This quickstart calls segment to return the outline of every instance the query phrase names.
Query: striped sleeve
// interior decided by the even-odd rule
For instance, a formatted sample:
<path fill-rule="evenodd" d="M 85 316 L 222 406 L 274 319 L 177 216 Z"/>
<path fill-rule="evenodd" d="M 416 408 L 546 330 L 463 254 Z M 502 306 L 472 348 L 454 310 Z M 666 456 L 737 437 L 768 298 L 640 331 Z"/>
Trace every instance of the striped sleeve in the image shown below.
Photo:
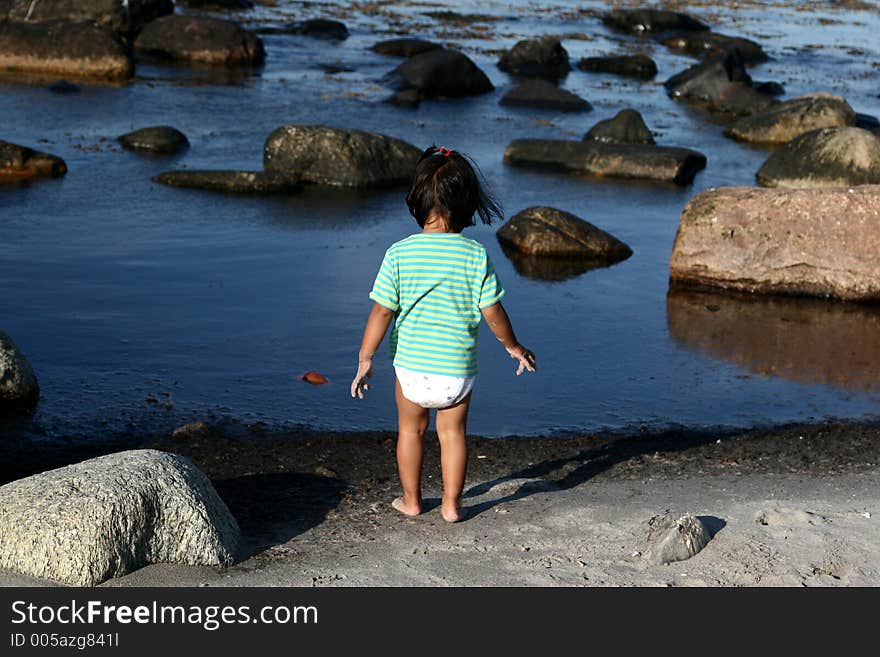
<path fill-rule="evenodd" d="M 390 248 L 385 254 L 369 296 L 373 301 L 395 312 L 399 310 L 399 291 L 398 270 L 394 256 Z"/>
<path fill-rule="evenodd" d="M 485 265 L 483 273 L 478 306 L 482 309 L 486 308 L 500 301 L 505 296 L 505 290 L 501 285 L 496 274 L 493 266 L 487 254 L 485 254 Z"/>

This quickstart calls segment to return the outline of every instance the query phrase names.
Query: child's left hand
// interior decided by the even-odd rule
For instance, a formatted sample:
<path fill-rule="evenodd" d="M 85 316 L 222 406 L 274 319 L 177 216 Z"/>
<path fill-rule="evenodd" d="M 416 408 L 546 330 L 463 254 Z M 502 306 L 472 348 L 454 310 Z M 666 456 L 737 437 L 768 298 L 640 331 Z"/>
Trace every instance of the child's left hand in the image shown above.
<path fill-rule="evenodd" d="M 372 376 L 372 359 L 359 361 L 357 372 L 351 386 L 351 394 L 352 398 L 358 397 L 363 400 L 364 396 L 364 392 L 370 389 L 370 385 L 365 381 Z"/>

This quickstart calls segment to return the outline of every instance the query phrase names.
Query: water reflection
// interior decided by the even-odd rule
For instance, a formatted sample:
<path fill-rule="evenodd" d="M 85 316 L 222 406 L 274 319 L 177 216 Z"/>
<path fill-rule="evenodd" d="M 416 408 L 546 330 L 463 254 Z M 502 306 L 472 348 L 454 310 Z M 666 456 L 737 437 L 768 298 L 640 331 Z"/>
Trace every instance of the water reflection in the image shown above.
<path fill-rule="evenodd" d="M 500 248 L 510 261 L 519 275 L 541 281 L 559 282 L 574 278 L 592 270 L 613 266 L 605 261 L 595 261 L 580 259 L 527 255 L 510 247 L 499 240 Z"/>
<path fill-rule="evenodd" d="M 685 347 L 734 364 L 759 374 L 776 376 L 799 383 L 832 385 L 850 389 L 872 391 L 880 388 L 880 308 L 803 298 L 766 297 L 672 290 L 667 297 L 667 319 L 670 336 Z"/>

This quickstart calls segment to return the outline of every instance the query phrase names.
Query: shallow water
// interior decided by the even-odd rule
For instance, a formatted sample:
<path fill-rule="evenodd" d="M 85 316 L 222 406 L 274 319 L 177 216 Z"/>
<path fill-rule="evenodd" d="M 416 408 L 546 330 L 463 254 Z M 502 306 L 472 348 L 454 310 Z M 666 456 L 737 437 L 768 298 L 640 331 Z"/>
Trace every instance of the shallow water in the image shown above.
<path fill-rule="evenodd" d="M 841 309 L 840 304 L 796 301 L 763 310 L 744 300 L 713 296 L 714 302 L 667 300 L 668 262 L 680 210 L 696 192 L 719 185 L 750 185 L 767 152 L 725 139 L 719 125 L 667 98 L 660 82 L 694 62 L 661 46 L 610 33 L 592 12 L 608 2 L 514 2 L 446 3 L 446 7 L 502 17 L 467 28 L 427 18 L 430 5 L 332 3 L 353 34 L 340 44 L 291 35 L 264 35 L 269 61 L 255 75 L 213 75 L 205 71 L 139 65 L 136 80 L 122 87 L 87 87 L 79 94 L 54 94 L 39 85 L 0 84 L 2 137 L 65 157 L 70 171 L 63 179 L 0 189 L 0 324 L 26 353 L 39 376 L 43 395 L 34 419 L 47 435 L 74 434 L 97 438 L 109 432 L 163 430 L 190 420 L 226 417 L 278 427 L 302 424 L 343 430 L 394 428 L 393 374 L 383 346 L 370 397 L 355 403 L 348 395 L 373 277 L 387 245 L 415 230 L 399 189 L 366 193 L 308 191 L 300 196 L 251 198 L 169 188 L 150 182 L 150 177 L 169 168 L 260 168 L 264 137 L 284 123 L 321 123 L 379 131 L 425 146 L 436 142 L 473 155 L 510 216 L 524 207 L 545 203 L 573 212 L 628 242 L 635 256 L 622 263 L 555 282 L 521 275 L 500 249 L 491 226 L 468 231 L 486 245 L 509 295 L 505 301 L 521 341 L 538 353 L 540 373 L 515 379 L 512 362 L 483 327 L 479 374 L 469 430 L 487 436 L 679 425 L 743 426 L 834 417 L 857 419 L 877 414 L 878 351 L 875 337 L 879 311 Z M 879 10 L 835 10 L 836 3 L 738 3 L 736 10 L 692 2 L 692 11 L 722 32 L 757 39 L 775 59 L 751 71 L 754 78 L 784 82 L 789 97 L 816 90 L 842 94 L 858 112 L 880 115 Z M 710 164 L 689 187 L 594 181 L 504 167 L 503 146 L 516 137 L 579 138 L 590 126 L 629 105 L 642 112 L 660 144 L 695 148 L 707 154 Z M 641 47 L 655 57 L 661 72 L 651 84 L 574 70 L 562 84 L 595 105 L 589 114 L 563 114 L 498 106 L 511 80 L 495 66 L 496 52 L 524 36 L 546 33 L 581 34 L 564 42 L 572 59 Z M 495 93 L 459 101 L 426 101 L 417 111 L 387 106 L 381 78 L 399 61 L 369 52 L 368 45 L 401 33 L 440 39 L 468 52 L 497 85 Z M 186 132 L 193 146 L 180 156 L 157 158 L 122 151 L 112 139 L 130 129 L 168 123 Z M 317 6 L 283 2 L 237 15 L 255 28 L 318 15 Z M 331 384 L 314 388 L 297 378 L 304 370 L 320 370 Z M 319 64 L 341 65 L 354 71 L 326 76 Z M 835 330 L 840 322 L 859 340 L 841 341 Z M 796 317 L 799 330 L 787 330 L 787 316 Z M 735 321 L 739 315 L 755 318 L 747 327 Z M 828 342 L 849 350 L 843 358 Z"/>

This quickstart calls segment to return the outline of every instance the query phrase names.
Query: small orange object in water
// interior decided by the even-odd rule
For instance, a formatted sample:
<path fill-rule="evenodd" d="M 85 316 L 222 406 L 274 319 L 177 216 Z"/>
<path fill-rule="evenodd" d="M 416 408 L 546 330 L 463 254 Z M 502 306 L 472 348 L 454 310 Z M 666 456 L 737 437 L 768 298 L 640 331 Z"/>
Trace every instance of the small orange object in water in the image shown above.
<path fill-rule="evenodd" d="M 313 385 L 322 385 L 328 383 L 328 379 L 323 375 L 316 371 L 309 371 L 305 373 L 299 378 Z"/>

